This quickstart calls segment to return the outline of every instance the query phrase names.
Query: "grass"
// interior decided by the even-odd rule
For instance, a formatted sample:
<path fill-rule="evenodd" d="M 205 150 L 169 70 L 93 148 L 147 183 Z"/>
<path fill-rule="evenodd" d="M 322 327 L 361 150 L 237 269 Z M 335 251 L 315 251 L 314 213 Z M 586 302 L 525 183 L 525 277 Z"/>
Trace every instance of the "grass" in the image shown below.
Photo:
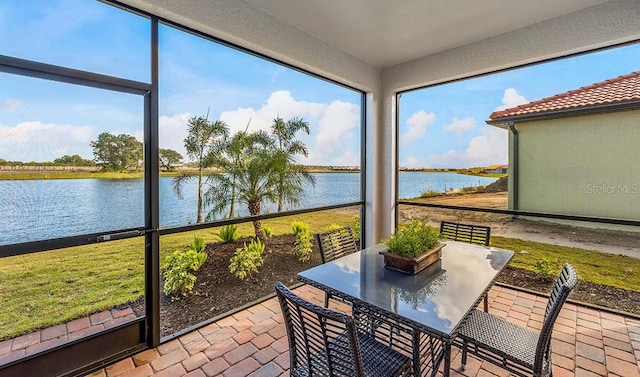
<path fill-rule="evenodd" d="M 0 299 L 2 303 L 0 310 L 0 340 L 14 337 L 81 317 L 132 301 L 144 295 L 144 240 L 136 238 L 4 258 L 0 259 Z M 312 232 L 320 232 L 329 224 L 352 225 L 353 216 L 326 212 L 312 213 L 262 221 L 273 229 L 275 235 L 291 233 L 291 221 L 298 220 L 308 222 Z M 218 230 L 214 228 L 162 236 L 160 242 L 161 258 L 173 251 L 187 248 L 195 236 L 200 236 L 208 243 L 217 241 L 215 234 Z M 239 231 L 243 237 L 253 236 L 253 227 L 251 223 L 239 224 Z"/>
<path fill-rule="evenodd" d="M 596 251 L 578 248 L 561 246 L 510 238 L 491 236 L 491 246 L 514 250 L 516 254 L 510 263 L 510 266 L 538 272 L 536 263 L 544 259 L 550 262 L 552 275 L 557 275 L 565 261 L 573 264 L 578 272 L 579 279 L 588 282 L 634 291 L 640 291 L 640 264 L 638 259 L 626 256 L 607 254 Z"/>
<path fill-rule="evenodd" d="M 39 329 L 48 327 L 135 300 L 144 294 L 144 276 L 143 239 L 135 238 L 0 259 L 0 297 L 2 304 L 0 311 L 0 339 L 12 338 Z M 516 254 L 510 265 L 537 272 L 536 263 L 544 258 L 556 269 L 551 271 L 556 274 L 565 261 L 574 264 L 581 280 L 640 292 L 640 276 L 637 272 L 638 259 L 588 250 L 494 236 L 490 239 L 492 246 L 514 250 Z M 291 223 L 295 220 L 308 222 L 312 233 L 320 232 L 331 224 L 353 225 L 353 216 L 327 211 L 268 220 L 262 222 L 273 229 L 274 235 L 291 234 Z M 177 234 L 161 236 L 161 258 L 173 251 L 187 248 L 194 236 L 201 236 L 207 243 L 216 242 L 216 229 L 208 229 Z M 254 235 L 251 222 L 238 225 L 242 237 L 248 237 Z"/>

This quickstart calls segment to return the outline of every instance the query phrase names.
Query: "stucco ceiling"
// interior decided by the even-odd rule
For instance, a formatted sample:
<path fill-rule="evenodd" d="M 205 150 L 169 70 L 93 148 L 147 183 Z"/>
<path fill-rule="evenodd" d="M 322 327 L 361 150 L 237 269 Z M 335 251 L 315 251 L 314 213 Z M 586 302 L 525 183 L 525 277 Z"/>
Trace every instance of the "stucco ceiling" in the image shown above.
<path fill-rule="evenodd" d="M 267 13 L 375 67 L 382 68 L 394 65 L 505 33 L 605 2 L 604 0 L 388 0 L 243 0 Z"/>

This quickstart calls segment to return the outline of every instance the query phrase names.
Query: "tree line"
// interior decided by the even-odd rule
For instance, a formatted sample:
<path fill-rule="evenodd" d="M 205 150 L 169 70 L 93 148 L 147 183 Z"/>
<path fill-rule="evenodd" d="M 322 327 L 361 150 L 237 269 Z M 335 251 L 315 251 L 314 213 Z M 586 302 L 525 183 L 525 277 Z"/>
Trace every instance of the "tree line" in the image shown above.
<path fill-rule="evenodd" d="M 125 134 L 115 135 L 108 132 L 99 133 L 97 140 L 91 142 L 90 144 L 93 149 L 94 161 L 97 165 L 102 166 L 103 170 L 119 172 L 123 171 L 140 170 L 143 163 L 143 144 L 133 136 Z M 173 171 L 176 165 L 180 164 L 183 158 L 181 154 L 176 151 L 169 149 L 160 149 L 158 153 L 159 161 L 162 168 L 166 171 Z"/>
<path fill-rule="evenodd" d="M 143 161 L 143 144 L 135 139 L 135 137 L 126 134 L 114 135 L 108 132 L 102 132 L 96 140 L 89 142 L 93 150 L 94 159 L 92 160 L 83 158 L 79 155 L 66 155 L 49 162 L 36 162 L 6 161 L 0 157 L 0 165 L 21 166 L 68 166 L 87 167 L 100 166 L 103 171 L 121 172 L 124 171 L 136 171 L 141 169 Z M 169 149 L 160 149 L 158 154 L 160 164 L 163 170 L 168 171 L 173 171 L 177 165 L 181 163 L 183 158 L 181 154 L 176 151 Z"/>

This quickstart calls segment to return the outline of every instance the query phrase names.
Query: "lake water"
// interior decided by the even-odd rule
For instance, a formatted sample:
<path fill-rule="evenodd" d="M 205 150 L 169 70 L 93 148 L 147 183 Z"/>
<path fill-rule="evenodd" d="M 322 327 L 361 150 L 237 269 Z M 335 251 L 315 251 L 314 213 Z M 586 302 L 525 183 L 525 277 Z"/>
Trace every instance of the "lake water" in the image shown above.
<path fill-rule="evenodd" d="M 87 179 L 71 179 L 67 180 L 32 180 L 0 181 L 0 245 L 123 229 L 144 226 L 143 179 L 127 180 Z M 313 173 L 316 180 L 315 188 L 309 185 L 299 208 L 306 208 L 359 201 L 360 182 L 358 173 Z M 443 191 L 456 188 L 489 184 L 496 179 L 448 173 L 401 172 L 399 186 L 400 198 L 415 197 L 428 190 Z M 179 200 L 172 190 L 171 178 L 161 177 L 159 186 L 160 198 L 160 219 L 162 227 L 191 224 L 195 222 L 197 205 L 197 180 L 191 180 L 183 187 L 184 198 Z M 247 215 L 246 209 L 241 203 L 237 215 Z M 264 207 L 264 213 L 276 210 L 275 204 Z"/>

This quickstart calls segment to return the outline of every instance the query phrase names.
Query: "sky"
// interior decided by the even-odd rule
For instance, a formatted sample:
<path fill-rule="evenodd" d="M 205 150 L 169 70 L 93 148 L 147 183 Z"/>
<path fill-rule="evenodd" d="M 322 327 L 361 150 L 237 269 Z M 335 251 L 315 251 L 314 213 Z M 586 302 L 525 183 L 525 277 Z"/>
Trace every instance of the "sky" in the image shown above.
<path fill-rule="evenodd" d="M 245 129 L 268 129 L 273 119 L 299 117 L 310 123 L 311 134 L 299 136 L 309 147 L 309 157 L 298 159 L 301 163 L 317 165 L 360 165 L 360 93 L 163 25 L 159 30 L 160 79 L 160 147 L 173 149 L 186 156 L 183 142 L 189 117 L 209 114 L 209 120 L 224 120 L 233 132 Z M 400 99 L 399 150 L 400 166 L 436 168 L 484 166 L 507 163 L 507 131 L 486 125 L 485 121 L 494 110 L 517 105 L 639 70 L 640 46 L 630 46 L 404 93 Z M 104 74 L 142 82 L 150 81 L 149 20 L 102 3 L 83 0 L 18 1 L 0 0 L 0 54 Z M 90 142 L 102 132 L 131 134 L 142 140 L 143 99 L 139 96 L 0 73 L 0 159 L 44 162 L 66 155 L 78 154 L 87 159 L 93 158 Z"/>

